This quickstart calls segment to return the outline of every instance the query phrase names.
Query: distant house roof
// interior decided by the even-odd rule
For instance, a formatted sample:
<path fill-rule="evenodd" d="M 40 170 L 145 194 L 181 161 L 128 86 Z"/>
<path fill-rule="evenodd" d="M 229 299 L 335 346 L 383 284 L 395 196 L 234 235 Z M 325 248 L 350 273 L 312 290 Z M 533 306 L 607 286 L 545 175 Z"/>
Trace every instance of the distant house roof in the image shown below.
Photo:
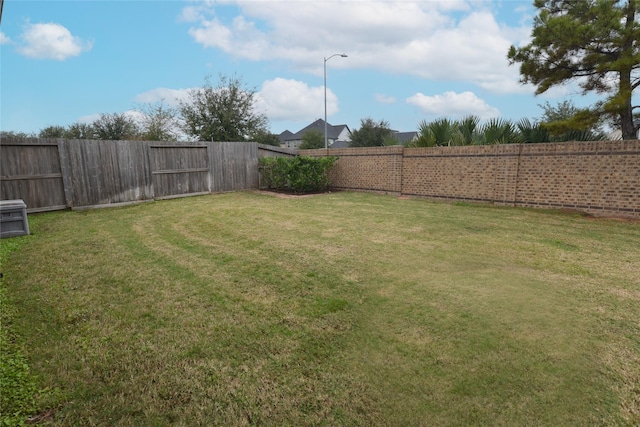
<path fill-rule="evenodd" d="M 294 134 L 288 130 L 285 130 L 285 131 L 278 135 L 281 144 L 282 144 L 286 141 L 291 139 L 291 136 Z"/>
<path fill-rule="evenodd" d="M 417 132 L 401 132 L 393 131 L 391 136 L 396 139 L 399 145 L 406 145 L 417 137 Z M 329 148 L 346 148 L 350 147 L 351 141 L 335 141 Z"/>
<path fill-rule="evenodd" d="M 317 120 L 295 133 L 286 130 L 278 136 L 282 145 L 287 145 L 288 140 L 293 146 L 297 146 L 297 141 L 302 141 L 303 136 L 310 131 L 316 131 L 324 135 L 325 125 L 325 121 L 321 119 Z M 338 139 L 343 135 L 345 128 L 349 135 L 352 133 L 346 124 L 336 125 L 327 124 L 327 139 L 329 140 L 330 148 L 346 148 L 350 146 L 350 141 Z M 401 132 L 393 131 L 392 135 L 401 145 L 405 145 L 417 137 L 417 132 Z"/>
<path fill-rule="evenodd" d="M 398 140 L 398 141 L 401 145 L 405 145 L 410 142 L 415 138 L 417 137 L 417 132 L 413 131 L 414 132 L 394 132 L 392 136 Z"/>
<path fill-rule="evenodd" d="M 324 136 L 325 124 L 325 120 L 319 119 L 295 133 L 292 133 L 287 130 L 283 132 L 279 136 L 281 142 L 296 140 L 302 140 L 302 137 L 308 132 L 314 130 L 319 132 Z M 338 125 L 332 125 L 327 122 L 327 139 L 336 140 L 344 130 L 346 128 L 350 132 L 349 128 L 346 124 Z"/>

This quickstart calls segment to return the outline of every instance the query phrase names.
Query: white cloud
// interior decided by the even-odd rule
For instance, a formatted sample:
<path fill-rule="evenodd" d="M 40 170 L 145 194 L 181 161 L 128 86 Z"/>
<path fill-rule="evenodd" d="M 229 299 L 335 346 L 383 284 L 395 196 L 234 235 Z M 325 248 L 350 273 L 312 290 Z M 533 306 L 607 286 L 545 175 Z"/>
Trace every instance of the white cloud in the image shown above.
<path fill-rule="evenodd" d="M 275 121 L 279 120 L 298 121 L 312 120 L 324 114 L 324 90 L 322 86 L 316 87 L 310 87 L 304 82 L 289 79 L 277 78 L 264 82 L 260 91 L 257 95 L 257 108 L 266 114 L 269 119 Z M 338 112 L 338 100 L 335 94 L 327 89 L 327 115 L 329 116 Z"/>
<path fill-rule="evenodd" d="M 2 32 L 0 32 L 0 45 L 7 44 L 11 42 L 11 39 Z"/>
<path fill-rule="evenodd" d="M 101 117 L 101 113 L 96 113 L 94 114 L 82 116 L 77 120 L 78 123 L 87 124 L 91 124 L 97 120 Z"/>
<path fill-rule="evenodd" d="M 206 47 L 218 48 L 224 51 L 232 52 L 237 56 L 248 59 L 255 60 L 263 59 L 263 53 L 269 51 L 268 42 L 261 32 L 255 28 L 254 23 L 247 21 L 243 16 L 238 16 L 233 21 L 230 27 L 225 26 L 216 19 L 208 21 L 203 19 L 201 28 L 190 28 L 189 33 L 197 42 L 202 44 Z"/>
<path fill-rule="evenodd" d="M 297 69 L 321 75 L 323 63 L 319 59 L 336 52 L 346 52 L 350 58 L 332 62 L 331 66 L 338 68 L 373 68 L 396 74 L 409 74 L 437 81 L 470 81 L 487 90 L 500 93 L 531 92 L 530 88 L 518 84 L 518 67 L 509 67 L 506 57 L 509 46 L 525 40 L 530 32 L 530 26 L 511 27 L 498 23 L 493 13 L 486 9 L 486 2 L 446 1 L 353 1 L 341 2 L 328 0 L 319 2 L 245 1 L 199 4 L 196 9 L 188 5 L 182 12 L 193 22 L 189 32 L 195 41 L 206 47 L 218 49 L 236 57 L 252 60 L 280 60 L 292 62 Z M 222 8 L 233 3 L 240 12 L 230 18 L 215 13 L 231 10 Z"/>
<path fill-rule="evenodd" d="M 156 88 L 138 95 L 134 99 L 135 102 L 142 103 L 152 103 L 163 102 L 167 105 L 175 107 L 179 105 L 180 101 L 184 101 L 187 97 L 190 89 L 178 89 L 160 88 Z"/>
<path fill-rule="evenodd" d="M 396 102 L 396 100 L 394 97 L 382 94 L 376 93 L 375 96 L 375 100 L 380 103 L 387 104 L 392 104 Z"/>
<path fill-rule="evenodd" d="M 180 22 L 196 22 L 200 20 L 204 19 L 204 17 L 197 6 L 188 6 L 184 7 L 179 18 L 178 18 Z"/>
<path fill-rule="evenodd" d="M 69 30 L 60 24 L 52 23 L 38 23 L 36 24 L 27 24 L 21 36 L 22 42 L 18 50 L 21 54 L 30 58 L 39 59 L 45 59 L 64 60 L 70 57 L 76 56 L 83 52 L 91 49 L 92 43 L 84 41 L 77 37 L 73 36 Z"/>
<path fill-rule="evenodd" d="M 449 91 L 439 95 L 429 96 L 419 93 L 407 98 L 406 102 L 412 105 L 419 107 L 422 112 L 427 115 L 439 117 L 445 117 L 460 118 L 469 115 L 477 115 L 482 119 L 486 119 L 499 116 L 500 114 L 499 110 L 489 105 L 483 100 L 479 98 L 473 93 L 468 91 L 459 93 Z"/>
<path fill-rule="evenodd" d="M 284 120 L 289 121 L 303 121 L 315 119 L 324 114 L 324 86 L 312 87 L 301 81 L 279 78 L 272 80 L 268 80 L 263 83 L 261 88 L 256 94 L 256 109 L 267 116 L 269 120 L 274 121 Z M 190 89 L 156 88 L 135 96 L 134 101 L 138 103 L 154 103 L 162 101 L 169 106 L 178 106 L 179 102 L 187 98 Z M 331 90 L 327 88 L 327 115 L 338 113 L 338 98 Z M 87 116 L 91 119 L 96 116 Z"/>

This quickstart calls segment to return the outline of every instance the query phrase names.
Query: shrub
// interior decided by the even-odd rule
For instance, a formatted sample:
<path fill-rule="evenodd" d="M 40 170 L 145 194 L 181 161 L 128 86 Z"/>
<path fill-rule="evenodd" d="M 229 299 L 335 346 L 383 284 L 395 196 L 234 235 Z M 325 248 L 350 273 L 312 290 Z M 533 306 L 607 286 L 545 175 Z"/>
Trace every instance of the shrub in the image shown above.
<path fill-rule="evenodd" d="M 303 193 L 323 191 L 327 189 L 329 185 L 329 180 L 328 173 L 335 163 L 338 157 L 318 157 L 300 156 L 291 158 L 279 157 L 266 157 L 260 159 L 259 166 L 262 182 L 262 187 L 279 191 L 290 191 L 296 193 Z"/>

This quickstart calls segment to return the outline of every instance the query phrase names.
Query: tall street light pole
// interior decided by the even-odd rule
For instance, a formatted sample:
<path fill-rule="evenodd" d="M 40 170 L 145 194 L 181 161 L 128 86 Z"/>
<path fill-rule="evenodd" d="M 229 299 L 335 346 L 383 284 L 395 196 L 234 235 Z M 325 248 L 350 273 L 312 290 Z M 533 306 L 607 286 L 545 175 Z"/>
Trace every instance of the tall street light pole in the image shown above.
<path fill-rule="evenodd" d="M 325 149 L 329 148 L 328 147 L 327 123 L 327 70 L 326 65 L 328 60 L 336 56 L 338 56 L 346 58 L 348 56 L 344 53 L 340 54 L 337 53 L 324 58 L 324 123 L 324 135 Z"/>

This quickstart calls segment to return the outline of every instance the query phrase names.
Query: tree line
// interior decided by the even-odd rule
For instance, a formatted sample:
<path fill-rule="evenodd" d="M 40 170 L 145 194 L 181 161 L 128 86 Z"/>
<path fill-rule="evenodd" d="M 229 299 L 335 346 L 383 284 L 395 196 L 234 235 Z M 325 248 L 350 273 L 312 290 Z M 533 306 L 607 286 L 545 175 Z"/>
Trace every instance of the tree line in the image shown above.
<path fill-rule="evenodd" d="M 170 141 L 183 139 L 205 141 L 252 141 L 272 145 L 280 145 L 278 136 L 270 133 L 266 116 L 255 108 L 255 89 L 247 88 L 239 78 L 221 75 L 216 86 L 212 83 L 210 77 L 206 77 L 202 87 L 189 90 L 185 99 L 180 101 L 178 107 L 173 107 L 162 101 L 140 105 L 130 112 L 122 113 L 100 114 L 98 118 L 90 123 L 77 122 L 68 126 L 55 125 L 47 126 L 35 134 L 3 132 L 5 137 L 10 135 L 28 137 L 79 139 Z"/>
<path fill-rule="evenodd" d="M 423 120 L 419 123 L 416 137 L 405 145 L 414 147 L 505 144 L 603 140 L 607 138 L 604 128 L 606 119 L 602 118 L 596 121 L 583 122 L 579 126 L 573 118 L 585 113 L 586 109 L 577 108 L 571 101 L 566 100 L 554 105 L 547 102 L 540 106 L 543 110 L 542 116 L 535 120 L 524 118 L 517 122 L 499 118 L 494 118 L 482 123 L 479 116 L 470 115 L 458 120 L 443 117 L 430 121 Z M 360 120 L 360 128 L 351 131 L 350 147 L 365 147 L 397 145 L 401 143 L 395 136 L 396 132 L 392 130 L 388 121 L 384 120 L 376 121 L 369 117 Z M 313 129 L 302 136 L 301 149 L 315 149 L 324 147 L 323 133 Z"/>

